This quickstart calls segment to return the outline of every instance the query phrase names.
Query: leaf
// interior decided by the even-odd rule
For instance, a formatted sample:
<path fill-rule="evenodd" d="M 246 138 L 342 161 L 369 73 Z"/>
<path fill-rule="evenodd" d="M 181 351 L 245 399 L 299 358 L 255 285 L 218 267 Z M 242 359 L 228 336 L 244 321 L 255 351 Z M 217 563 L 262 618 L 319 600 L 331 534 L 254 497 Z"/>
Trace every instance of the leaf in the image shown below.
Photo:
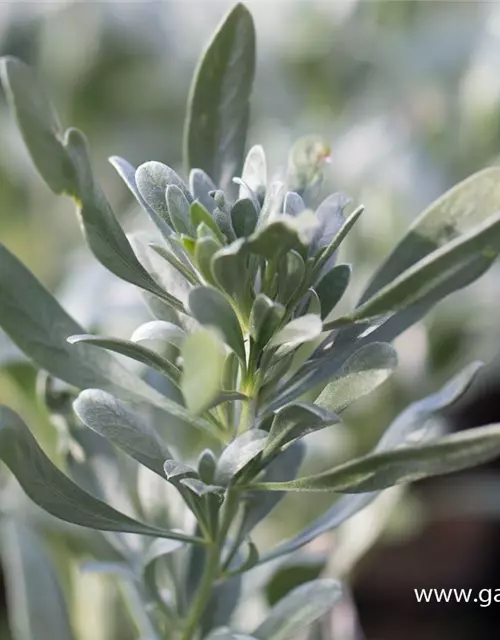
<path fill-rule="evenodd" d="M 292 591 L 275 605 L 264 621 L 252 634 L 259 640 L 286 640 L 294 638 L 304 629 L 327 613 L 342 597 L 342 590 L 339 582 L 331 579 L 321 579 L 301 585 Z"/>
<path fill-rule="evenodd" d="M 342 264 L 334 267 L 324 275 L 315 287 L 315 290 L 321 302 L 321 318 L 325 319 L 339 302 L 346 290 L 349 284 L 351 276 L 351 266 L 346 264 Z"/>
<path fill-rule="evenodd" d="M 213 257 L 221 247 L 214 238 L 209 236 L 199 238 L 196 243 L 194 256 L 198 269 L 203 277 L 207 284 L 215 286 L 216 282 L 212 273 L 211 266 Z"/>
<path fill-rule="evenodd" d="M 173 459 L 167 459 L 164 464 L 163 467 L 165 475 L 169 481 L 173 481 L 177 482 L 188 477 L 193 478 L 197 478 L 198 474 L 196 470 L 189 466 L 177 461 Z"/>
<path fill-rule="evenodd" d="M 27 355 L 41 368 L 46 370 L 56 377 L 78 388 L 100 387 L 121 395 L 131 393 L 136 399 L 140 393 L 147 396 L 154 391 L 136 376 L 131 374 L 109 355 L 84 344 L 72 346 L 67 343 L 67 338 L 72 334 L 84 333 L 83 329 L 66 313 L 55 299 L 15 256 L 0 243 L 0 325 L 21 350 Z"/>
<path fill-rule="evenodd" d="M 225 238 L 209 211 L 200 202 L 196 201 L 190 205 L 190 218 L 192 225 L 196 228 L 203 223 L 212 231 L 222 246 L 225 244 Z"/>
<path fill-rule="evenodd" d="M 249 331 L 254 340 L 261 346 L 266 345 L 271 338 L 278 327 L 285 313 L 285 307 L 278 303 L 274 302 L 264 294 L 259 293 L 256 297 L 251 310 L 249 325 Z"/>
<path fill-rule="evenodd" d="M 348 234 L 358 219 L 364 211 L 364 207 L 361 205 L 347 217 L 327 247 L 319 254 L 314 269 L 315 276 L 320 278 L 332 268 L 335 262 L 337 249 Z"/>
<path fill-rule="evenodd" d="M 266 191 L 267 177 L 267 170 L 265 153 L 262 145 L 254 145 L 249 151 L 245 159 L 242 174 L 242 181 L 259 197 L 263 197 Z M 243 184 L 239 192 L 239 199 L 244 198 L 247 194 L 247 190 Z"/>
<path fill-rule="evenodd" d="M 304 211 L 306 207 L 304 202 L 300 195 L 294 192 L 288 191 L 285 196 L 284 207 L 284 213 L 292 216 L 296 216 Z"/>
<path fill-rule="evenodd" d="M 300 288 L 303 283 L 305 272 L 305 264 L 301 255 L 297 252 L 292 250 L 285 255 L 280 262 L 278 276 L 278 296 L 280 300 L 284 304 L 288 303 Z"/>
<path fill-rule="evenodd" d="M 286 406 L 277 412 L 273 420 L 264 452 L 264 455 L 268 455 L 284 445 L 298 438 L 302 438 L 309 433 L 340 422 L 340 420 L 338 416 L 323 408 L 310 403 L 298 402 Z"/>
<path fill-rule="evenodd" d="M 148 236 L 140 233 L 130 234 L 130 241 L 141 263 L 147 271 L 160 285 L 163 290 L 169 292 L 167 297 L 160 299 L 145 292 L 146 296 L 154 300 L 147 300 L 150 307 L 155 303 L 167 307 L 159 319 L 169 321 L 179 318 L 178 323 L 184 327 L 185 317 L 176 313 L 187 314 L 185 307 L 188 294 L 191 288 L 191 284 L 184 274 L 179 272 L 177 268 L 167 261 L 166 250 L 162 251 L 160 256 L 156 245 L 152 247 Z M 152 312 L 157 313 L 156 305 Z"/>
<path fill-rule="evenodd" d="M 342 227 L 345 222 L 345 218 L 343 212 L 346 206 L 353 201 L 343 193 L 334 193 L 326 198 L 319 206 L 316 212 L 316 216 L 319 223 L 319 227 L 311 244 L 311 252 L 315 253 L 319 250 L 329 246 Z"/>
<path fill-rule="evenodd" d="M 151 242 L 148 245 L 153 251 L 165 260 L 182 276 L 190 283 L 195 285 L 199 283 L 199 279 L 184 254 L 183 260 L 179 259 L 172 251 L 161 245 Z M 149 272 L 156 276 L 158 272 L 148 269 Z M 156 278 L 160 282 L 163 280 L 160 276 Z M 175 247 L 175 243 L 171 243 L 172 248 Z M 178 251 L 180 254 L 180 249 Z"/>
<path fill-rule="evenodd" d="M 496 255 L 500 249 L 500 213 L 489 217 L 485 222 L 477 226 L 470 232 L 462 234 L 414 264 L 358 307 L 347 318 L 352 321 L 364 320 L 377 317 L 397 311 L 416 303 L 456 273 L 474 256 L 483 253 Z"/>
<path fill-rule="evenodd" d="M 311 314 L 307 314 L 291 321 L 273 336 L 269 343 L 268 347 L 277 347 L 285 344 L 289 350 L 301 344 L 318 338 L 322 332 L 322 324 L 321 320 L 318 316 Z"/>
<path fill-rule="evenodd" d="M 189 412 L 197 416 L 211 406 L 221 390 L 221 386 L 225 357 L 223 346 L 214 333 L 208 329 L 203 329 L 193 333 L 188 336 L 182 346 L 183 372 L 181 380 L 181 389 Z"/>
<path fill-rule="evenodd" d="M 244 433 L 231 442 L 222 452 L 217 463 L 214 479 L 216 484 L 224 486 L 230 483 L 233 477 L 238 473 L 250 462 L 263 451 L 267 437 L 267 432 L 256 429 L 252 429 Z"/>
<path fill-rule="evenodd" d="M 404 442 L 416 431 L 420 431 L 425 428 L 425 424 L 429 417 L 442 412 L 456 402 L 469 388 L 484 364 L 474 361 L 444 385 L 439 391 L 409 405 L 393 422 L 380 439 L 375 451 L 386 451 Z"/>
<path fill-rule="evenodd" d="M 165 530 L 142 523 L 123 514 L 91 495 L 74 483 L 51 462 L 40 448 L 24 423 L 13 411 L 4 406 L 0 406 L 0 459 L 8 466 L 27 495 L 40 507 L 57 518 L 81 526 L 104 531 L 117 531 L 179 540 L 194 543 L 199 540 L 183 534 Z"/>
<path fill-rule="evenodd" d="M 156 574 L 158 563 L 161 559 L 179 550 L 184 546 L 183 542 L 174 540 L 158 539 L 152 542 L 142 559 L 142 571 L 144 583 L 157 602 L 163 603 L 162 595 L 157 583 Z"/>
<path fill-rule="evenodd" d="M 254 231 L 257 225 L 258 215 L 254 205 L 250 198 L 241 198 L 235 202 L 231 209 L 231 219 L 233 228 L 235 233 L 238 238 L 244 238 L 250 236 Z"/>
<path fill-rule="evenodd" d="M 113 274 L 126 281 L 150 292 L 166 301 L 176 308 L 177 301 L 161 288 L 152 278 L 137 258 L 124 232 L 118 222 L 100 187 L 93 177 L 85 136 L 77 129 L 70 129 L 67 133 L 65 143 L 68 154 L 72 161 L 75 169 L 77 184 L 76 201 L 88 244 L 97 259 Z"/>
<path fill-rule="evenodd" d="M 68 338 L 68 342 L 73 345 L 83 343 L 108 350 L 125 356 L 142 363 L 156 370 L 165 375 L 175 383 L 179 382 L 181 372 L 175 365 L 162 356 L 134 342 L 108 337 L 103 337 L 84 334 L 82 335 L 73 335 Z"/>
<path fill-rule="evenodd" d="M 74 639 L 64 598 L 55 570 L 38 535 L 13 519 L 3 519 L 1 531 L 2 560 L 5 574 L 8 603 L 9 621 L 14 640 L 70 640 Z"/>
<path fill-rule="evenodd" d="M 210 635 L 206 636 L 205 640 L 256 640 L 255 637 L 233 631 L 227 628 L 223 628 L 214 631 L 210 633 Z"/>
<path fill-rule="evenodd" d="M 16 117 L 22 136 L 34 163 L 41 176 L 54 193 L 74 193 L 75 189 L 74 169 L 63 143 L 63 131 L 56 112 L 48 97 L 41 83 L 32 69 L 21 61 L 13 57 L 1 57 L 0 62 L 0 78 L 8 99 L 10 106 Z"/>
<path fill-rule="evenodd" d="M 251 252 L 264 257 L 269 260 L 276 260 L 282 255 L 291 249 L 295 249 L 300 252 L 304 247 L 310 243 L 317 227 L 317 221 L 315 215 L 310 211 L 306 211 L 294 217 L 283 214 L 264 225 L 258 227 L 257 229 L 249 238 L 246 246 Z"/>
<path fill-rule="evenodd" d="M 122 450 L 127 454 L 162 477 L 164 477 L 164 461 L 172 457 L 169 450 L 156 431 L 145 422 L 125 405 L 110 394 L 96 389 L 90 389 L 82 392 L 73 404 L 74 412 L 84 424 Z"/>
<path fill-rule="evenodd" d="M 298 550 L 319 536 L 337 528 L 344 522 L 352 517 L 368 505 L 379 494 L 375 493 L 362 493 L 357 494 L 342 496 L 335 504 L 298 534 L 290 539 L 285 541 L 260 558 L 259 563 L 262 564 Z M 273 495 L 275 492 L 265 492 L 261 495 L 267 500 L 269 495 Z M 279 495 L 284 496 L 286 492 L 280 492 Z"/>
<path fill-rule="evenodd" d="M 411 482 L 431 476 L 440 475 L 462 470 L 492 460 L 500 455 L 500 425 L 489 426 L 471 429 L 416 446 L 407 446 L 362 457 L 346 463 L 324 473 L 298 479 L 291 482 L 260 485 L 262 489 L 294 491 L 334 491 L 346 493 L 356 493 L 376 491 L 398 484 Z M 259 485 L 253 485 L 254 490 Z"/>
<path fill-rule="evenodd" d="M 265 518 L 269 515 L 281 500 L 286 496 L 285 492 L 257 492 L 245 494 L 245 502 L 243 519 L 240 536 L 242 540 Z M 303 442 L 295 441 L 268 464 L 263 474 L 263 481 L 268 482 L 280 482 L 295 479 L 305 456 L 305 447 Z"/>
<path fill-rule="evenodd" d="M 258 223 L 258 228 L 264 227 L 278 218 L 283 210 L 284 197 L 286 192 L 284 183 L 280 181 L 273 181 L 266 190 L 265 198 L 260 213 Z M 314 218 L 316 222 L 315 215 Z"/>
<path fill-rule="evenodd" d="M 172 236 L 172 229 L 162 217 L 158 215 L 156 211 L 148 204 L 142 196 L 137 186 L 135 175 L 136 173 L 136 168 L 123 158 L 117 156 L 113 156 L 108 159 L 115 169 L 126 184 L 140 205 L 146 212 L 152 221 L 157 227 L 165 238 Z"/>
<path fill-rule="evenodd" d="M 439 391 L 423 399 L 409 405 L 393 422 L 383 435 L 375 451 L 385 451 L 399 444 L 409 437 L 415 431 L 425 428 L 425 424 L 431 415 L 441 412 L 454 403 L 468 389 L 479 369 L 479 363 L 473 363 L 452 379 Z M 293 552 L 307 544 L 320 535 L 324 534 L 336 528 L 370 503 L 379 494 L 373 493 L 346 495 L 339 499 L 333 506 L 296 536 L 278 546 L 260 559 L 261 563 L 268 561 Z M 261 495 L 260 500 L 266 501 L 275 492 L 266 492 Z M 276 461 L 286 454 L 286 451 Z M 280 496 L 286 495 L 280 492 Z"/>
<path fill-rule="evenodd" d="M 284 597 L 293 589 L 305 583 L 318 579 L 325 568 L 327 556 L 321 553 L 296 555 L 297 557 L 293 556 L 279 566 L 265 586 L 265 592 L 268 603 L 272 606 Z"/>
<path fill-rule="evenodd" d="M 138 190 L 142 198 L 161 219 L 170 224 L 171 220 L 168 209 L 166 198 L 166 190 L 170 185 L 174 185 L 180 188 L 189 203 L 193 201 L 188 189 L 182 180 L 175 171 L 166 165 L 155 161 L 149 161 L 140 165 L 136 171 L 135 178 Z"/>
<path fill-rule="evenodd" d="M 239 239 L 218 251 L 212 258 L 212 273 L 217 283 L 226 294 L 237 303 L 239 309 L 243 312 L 250 311 L 251 302 L 249 301 L 248 288 L 248 272 L 246 256 L 244 250 L 245 239 Z"/>
<path fill-rule="evenodd" d="M 213 483 L 217 459 L 214 453 L 210 449 L 206 449 L 202 451 L 199 457 L 197 466 L 199 475 L 202 481 L 208 484 Z"/>
<path fill-rule="evenodd" d="M 203 615 L 201 622 L 201 628 L 203 635 L 213 629 L 229 623 L 233 613 L 239 602 L 242 588 L 242 579 L 240 574 L 227 580 L 219 582 L 212 591 L 212 595 Z M 238 640 L 249 640 L 243 635 L 241 639 L 237 636 Z"/>
<path fill-rule="evenodd" d="M 404 271 L 438 248 L 472 230 L 477 225 L 481 225 L 500 208 L 500 167 L 491 167 L 477 173 L 456 185 L 428 207 L 422 214 L 415 219 L 405 236 L 375 275 L 361 298 L 361 303 L 374 296 L 377 292 L 395 279 Z"/>
<path fill-rule="evenodd" d="M 190 93 L 184 135 L 184 150 L 185 162 L 189 169 L 200 168 L 210 175 L 214 182 L 224 188 L 228 186 L 233 176 L 239 174 L 242 165 L 249 117 L 249 103 L 255 68 L 255 31 L 251 15 L 245 6 L 238 3 L 224 19 L 205 52 L 197 69 Z"/>
<path fill-rule="evenodd" d="M 130 341 L 139 344 L 144 343 L 148 344 L 151 349 L 154 345 L 157 349 L 161 345 L 171 345 L 180 349 L 186 337 L 185 332 L 178 326 L 172 323 L 164 321 L 150 321 L 139 326 L 133 333 Z"/>
<path fill-rule="evenodd" d="M 211 215 L 215 207 L 215 203 L 210 193 L 216 190 L 217 187 L 210 177 L 201 169 L 195 168 L 190 170 L 189 179 L 189 184 L 190 190 L 195 200 L 198 200 L 205 209 L 206 209 Z"/>
<path fill-rule="evenodd" d="M 175 230 L 179 234 L 185 234 L 191 236 L 195 236 L 195 231 L 191 225 L 190 214 L 190 203 L 182 191 L 177 185 L 173 184 L 168 186 L 166 190 L 166 201 L 170 219 Z"/>
<path fill-rule="evenodd" d="M 337 372 L 335 376 L 323 390 L 315 401 L 320 406 L 334 413 L 340 413 L 353 402 L 370 393 L 384 382 L 390 376 L 397 365 L 397 353 L 391 345 L 384 343 L 369 343 L 358 350 L 351 356 L 346 361 Z"/>
<path fill-rule="evenodd" d="M 226 343 L 236 354 L 244 366 L 246 361 L 245 347 L 241 327 L 235 312 L 223 294 L 211 287 L 196 287 L 190 292 L 189 299 L 189 308 L 194 318 L 203 326 L 215 328 L 221 335 Z"/>

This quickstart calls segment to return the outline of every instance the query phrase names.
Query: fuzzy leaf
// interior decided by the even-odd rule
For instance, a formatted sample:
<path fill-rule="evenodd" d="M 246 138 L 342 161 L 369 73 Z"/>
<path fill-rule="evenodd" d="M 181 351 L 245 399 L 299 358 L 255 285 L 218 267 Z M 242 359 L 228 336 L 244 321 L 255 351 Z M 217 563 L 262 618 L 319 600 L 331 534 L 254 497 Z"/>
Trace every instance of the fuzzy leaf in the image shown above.
<path fill-rule="evenodd" d="M 224 19 L 204 53 L 191 87 L 185 130 L 184 152 L 186 165 L 190 168 L 201 168 L 222 188 L 227 187 L 234 175 L 239 175 L 242 166 L 249 116 L 249 101 L 253 82 L 255 65 L 255 32 L 252 16 L 243 4 L 237 4 Z"/>
<path fill-rule="evenodd" d="M 215 334 L 210 329 L 204 329 L 190 334 L 182 345 L 183 372 L 181 382 L 181 389 L 187 406 L 190 413 L 197 415 L 209 408 L 220 392 L 225 358 L 223 346 Z"/>
<path fill-rule="evenodd" d="M 225 244 L 225 238 L 212 216 L 207 208 L 197 201 L 195 201 L 190 206 L 190 220 L 195 229 L 203 223 L 211 230 L 221 245 Z"/>
<path fill-rule="evenodd" d="M 70 129 L 67 133 L 65 143 L 68 154 L 72 161 L 75 169 L 77 184 L 76 201 L 87 241 L 92 251 L 96 257 L 107 269 L 120 278 L 145 290 L 163 299 L 173 306 L 182 310 L 174 299 L 157 284 L 138 260 L 124 232 L 118 222 L 100 187 L 93 177 L 86 140 L 83 134 L 75 129 Z"/>
<path fill-rule="evenodd" d="M 194 168 L 190 170 L 189 179 L 189 184 L 190 190 L 195 200 L 198 200 L 205 209 L 211 214 L 216 206 L 213 197 L 209 194 L 217 189 L 215 184 L 209 176 L 201 169 Z"/>
<path fill-rule="evenodd" d="M 246 256 L 244 250 L 244 239 L 239 239 L 228 246 L 221 249 L 213 256 L 211 265 L 214 278 L 220 287 L 238 304 L 238 308 L 244 312 L 248 310 L 250 305 L 248 298 L 247 285 L 248 270 Z"/>
<path fill-rule="evenodd" d="M 412 404 L 396 418 L 384 434 L 376 448 L 377 452 L 385 451 L 400 444 L 411 435 L 414 431 L 421 430 L 431 415 L 441 412 L 457 401 L 460 396 L 466 392 L 472 382 L 480 367 L 480 363 L 473 363 L 467 367 L 444 386 L 440 391 Z M 377 491 L 371 493 L 347 495 L 340 498 L 334 505 L 297 535 L 281 544 L 260 559 L 261 563 L 293 552 L 307 544 L 320 535 L 324 534 L 336 528 L 370 503 L 378 495 Z M 260 499 L 268 500 L 275 492 L 265 492 Z"/>
<path fill-rule="evenodd" d="M 326 198 L 319 206 L 316 212 L 316 215 L 319 223 L 319 227 L 311 244 L 311 251 L 314 253 L 330 245 L 330 244 L 345 223 L 345 219 L 343 213 L 344 208 L 351 202 L 351 199 L 343 193 L 334 193 Z"/>
<path fill-rule="evenodd" d="M 258 196 L 265 194 L 267 179 L 267 170 L 265 153 L 262 145 L 254 145 L 249 151 L 245 159 L 242 174 L 242 181 Z M 247 190 L 244 185 L 240 185 L 239 198 L 243 198 L 248 195 Z"/>
<path fill-rule="evenodd" d="M 296 249 L 300 251 L 305 246 L 309 244 L 317 227 L 317 219 L 311 211 L 306 211 L 294 217 L 283 214 L 277 218 L 258 228 L 248 239 L 247 247 L 251 252 L 269 259 L 275 259 L 291 249 Z"/>
<path fill-rule="evenodd" d="M 500 455 L 500 425 L 492 425 L 459 432 L 421 445 L 407 446 L 365 456 L 346 463 L 326 472 L 284 483 L 254 485 L 254 487 L 270 490 L 301 491 L 334 491 L 344 493 L 358 493 L 376 491 L 398 484 L 411 482 L 431 476 L 440 475 L 462 470 L 494 459 Z"/>
<path fill-rule="evenodd" d="M 250 198 L 243 197 L 235 202 L 231 209 L 231 219 L 233 228 L 235 233 L 238 238 L 244 238 L 250 236 L 254 231 L 257 224 L 258 215 L 254 204 Z"/>
<path fill-rule="evenodd" d="M 167 187 L 166 192 L 166 201 L 170 219 L 175 230 L 179 234 L 185 234 L 190 236 L 194 236 L 195 232 L 191 224 L 190 217 L 190 203 L 179 186 L 172 184 Z"/>
<path fill-rule="evenodd" d="M 381 289 L 397 278 L 399 275 L 433 251 L 464 234 L 469 232 L 477 225 L 483 224 L 489 217 L 500 209 L 500 167 L 491 167 L 477 173 L 456 185 L 428 207 L 422 214 L 415 219 L 405 236 L 375 275 L 361 298 L 361 304 L 372 297 Z"/>
<path fill-rule="evenodd" d="M 300 195 L 294 192 L 288 191 L 285 196 L 284 207 L 284 213 L 292 216 L 296 216 L 303 212 L 306 208 L 305 204 L 303 200 Z"/>
<path fill-rule="evenodd" d="M 122 450 L 130 456 L 164 478 L 164 461 L 172 457 L 169 450 L 156 431 L 125 405 L 110 394 L 96 389 L 84 390 L 73 403 L 73 407 L 76 414 L 84 424 Z"/>
<path fill-rule="evenodd" d="M 236 474 L 243 469 L 246 465 L 263 451 L 267 437 L 267 432 L 255 429 L 253 429 L 244 433 L 231 442 L 222 452 L 217 463 L 215 474 L 215 482 L 220 485 L 227 485 Z"/>
<path fill-rule="evenodd" d="M 63 143 L 63 132 L 57 114 L 46 93 L 41 83 L 32 69 L 21 61 L 12 57 L 2 57 L 0 61 L 0 78 L 8 98 L 11 107 L 17 119 L 22 136 L 35 165 L 40 174 L 51 190 L 57 193 L 75 193 L 75 180 L 74 169 Z"/>
<path fill-rule="evenodd" d="M 212 327 L 216 329 L 223 338 L 225 342 L 236 354 L 242 363 L 245 363 L 246 357 L 242 331 L 237 317 L 233 309 L 223 294 L 211 287 L 197 287 L 190 292 L 189 299 L 189 308 L 194 318 L 203 326 Z"/>
<path fill-rule="evenodd" d="M 133 333 L 131 337 L 131 342 L 140 344 L 145 343 L 151 347 L 159 345 L 171 345 L 180 348 L 186 337 L 185 333 L 178 325 L 164 321 L 150 321 L 138 327 Z"/>
<path fill-rule="evenodd" d="M 81 526 L 104 531 L 116 531 L 195 542 L 198 540 L 186 535 L 168 531 L 142 523 L 123 514 L 91 495 L 74 483 L 52 463 L 40 448 L 23 421 L 9 408 L 0 405 L 0 458 L 10 469 L 25 492 L 36 504 L 55 517 Z"/>
<path fill-rule="evenodd" d="M 334 266 L 336 259 L 336 252 L 338 248 L 350 231 L 358 219 L 364 211 L 363 204 L 354 210 L 344 221 L 332 239 L 330 243 L 323 251 L 319 253 L 314 269 L 314 273 L 317 278 L 321 278 L 326 273 Z"/>
<path fill-rule="evenodd" d="M 292 591 L 275 605 L 264 621 L 252 634 L 259 640 L 287 640 L 295 638 L 300 631 L 307 628 L 315 621 L 327 613 L 342 597 L 342 590 L 339 582 L 329 579 L 322 579 L 307 583 L 298 587 Z"/>
<path fill-rule="evenodd" d="M 384 343 L 369 343 L 358 350 L 348 359 L 337 372 L 335 376 L 323 390 L 315 401 L 320 406 L 334 413 L 338 413 L 342 411 L 355 401 L 371 392 L 384 382 L 392 373 L 397 365 L 397 353 L 391 345 Z"/>
<path fill-rule="evenodd" d="M 295 439 L 303 437 L 309 433 L 340 422 L 339 417 L 327 410 L 313 404 L 302 402 L 298 402 L 286 406 L 277 413 L 272 423 L 265 449 L 265 456 Z"/>
<path fill-rule="evenodd" d="M 295 347 L 303 343 L 316 339 L 321 335 L 322 329 L 322 324 L 321 320 L 318 316 L 311 314 L 307 314 L 291 321 L 284 327 L 274 335 L 269 343 L 269 347 L 277 347 L 283 345 L 290 349 Z"/>
<path fill-rule="evenodd" d="M 280 482 L 295 479 L 305 456 L 305 447 L 303 442 L 295 441 L 275 458 L 270 463 L 266 468 L 263 475 L 263 480 L 267 482 Z M 286 496 L 286 492 L 256 492 L 246 494 L 243 521 L 241 531 L 241 535 L 242 539 L 248 535 L 257 524 L 267 517 L 282 499 Z"/>
<path fill-rule="evenodd" d="M 136 399 L 141 392 L 147 396 L 153 390 L 134 375 L 130 373 L 108 354 L 83 343 L 73 346 L 67 343 L 67 338 L 74 334 L 81 334 L 85 331 L 66 313 L 55 299 L 15 256 L 0 243 L 0 325 L 21 350 L 41 368 L 49 372 L 54 376 L 78 388 L 100 387 L 121 395 L 131 393 Z"/>
<path fill-rule="evenodd" d="M 315 287 L 315 290 L 320 300 L 321 306 L 321 318 L 325 319 L 338 303 L 345 292 L 349 284 L 351 276 L 351 266 L 346 264 L 342 264 L 334 267 L 324 275 Z"/>
<path fill-rule="evenodd" d="M 279 325 L 285 313 L 285 307 L 278 303 L 274 302 L 264 294 L 259 293 L 256 297 L 252 307 L 249 324 L 249 328 L 250 334 L 257 343 L 261 346 L 266 345 Z"/>
<path fill-rule="evenodd" d="M 73 640 L 74 636 L 72 632 L 64 596 L 52 563 L 38 535 L 13 519 L 5 519 L 2 523 L 1 537 L 2 559 L 6 580 L 8 603 L 9 621 L 14 640 L 48 640 L 54 638 L 61 640 Z"/>
<path fill-rule="evenodd" d="M 175 171 L 166 165 L 156 161 L 149 161 L 139 166 L 135 175 L 135 179 L 139 193 L 143 199 L 148 205 L 161 219 L 170 224 L 171 222 L 166 199 L 166 191 L 169 186 L 174 185 L 180 188 L 188 202 L 192 203 L 192 197 L 187 187 Z"/>
<path fill-rule="evenodd" d="M 165 358 L 153 351 L 133 342 L 109 337 L 103 337 L 84 334 L 82 335 L 73 335 L 68 338 L 68 342 L 73 345 L 76 344 L 84 343 L 108 350 L 130 358 L 153 368 L 169 378 L 175 383 L 179 383 L 180 371 L 175 365 Z"/>
<path fill-rule="evenodd" d="M 128 187 L 140 205 L 146 212 L 152 221 L 166 239 L 172 235 L 172 229 L 167 223 L 146 201 L 142 196 L 138 188 L 136 181 L 136 168 L 126 160 L 117 156 L 113 156 L 108 159 L 112 165 Z"/>
<path fill-rule="evenodd" d="M 400 310 L 418 302 L 457 272 L 475 256 L 484 253 L 488 255 L 497 255 L 500 250 L 500 213 L 491 215 L 487 220 L 470 231 L 452 240 L 414 264 L 358 307 L 348 318 L 354 321 L 370 319 Z"/>
<path fill-rule="evenodd" d="M 205 640 L 256 640 L 255 636 L 250 636 L 246 634 L 242 634 L 231 630 L 227 628 L 221 628 L 223 629 L 218 629 L 212 632 L 207 636 L 206 636 Z"/>

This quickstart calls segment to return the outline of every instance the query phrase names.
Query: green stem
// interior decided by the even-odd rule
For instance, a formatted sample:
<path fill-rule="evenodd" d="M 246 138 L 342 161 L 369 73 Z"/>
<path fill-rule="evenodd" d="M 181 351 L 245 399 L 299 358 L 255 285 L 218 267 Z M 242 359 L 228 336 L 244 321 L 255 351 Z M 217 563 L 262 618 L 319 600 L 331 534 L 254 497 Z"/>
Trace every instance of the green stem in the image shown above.
<path fill-rule="evenodd" d="M 196 632 L 203 614 L 208 604 L 213 591 L 213 587 L 220 574 L 220 562 L 222 553 L 228 532 L 238 507 L 238 496 L 236 492 L 228 490 L 225 503 L 223 510 L 222 520 L 217 539 L 208 547 L 205 565 L 199 585 L 188 614 L 183 632 L 181 636 L 181 640 L 191 640 Z"/>
<path fill-rule="evenodd" d="M 212 592 L 213 586 L 218 576 L 219 571 L 220 549 L 218 543 L 213 543 L 208 549 L 206 562 L 203 574 L 196 594 L 191 606 L 181 640 L 192 640 L 193 636 L 197 629 L 201 618 L 208 603 Z"/>

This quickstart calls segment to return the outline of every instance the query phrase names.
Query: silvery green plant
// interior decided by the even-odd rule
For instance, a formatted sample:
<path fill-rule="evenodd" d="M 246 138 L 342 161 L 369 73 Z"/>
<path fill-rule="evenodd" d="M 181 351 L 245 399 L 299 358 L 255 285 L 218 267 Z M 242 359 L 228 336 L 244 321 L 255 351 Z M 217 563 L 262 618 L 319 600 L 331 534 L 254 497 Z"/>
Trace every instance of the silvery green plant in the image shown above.
<path fill-rule="evenodd" d="M 465 180 L 424 211 L 374 275 L 354 309 L 342 314 L 336 309 L 351 280 L 351 266 L 336 263 L 338 248 L 363 211 L 339 192 L 320 200 L 322 166 L 330 150 L 316 137 L 302 139 L 292 148 L 284 181 L 268 182 L 264 150 L 256 145 L 244 156 L 255 61 L 255 35 L 251 15 L 240 3 L 226 17 L 202 57 L 190 93 L 185 132 L 186 183 L 172 168 L 153 160 L 136 167 L 119 157 L 110 160 L 159 232 L 152 242 L 125 234 L 93 173 L 85 136 L 76 128 L 62 129 L 54 109 L 32 71 L 16 58 L 2 59 L 2 81 L 32 159 L 50 189 L 73 197 L 86 239 L 96 258 L 112 273 L 142 290 L 154 319 L 138 327 L 129 340 L 87 334 L 9 250 L 0 244 L 0 326 L 43 373 L 47 409 L 65 425 L 66 453 L 56 464 L 46 456 L 22 419 L 6 406 L 0 408 L 0 456 L 31 500 L 58 519 L 98 531 L 113 552 L 92 566 L 123 582 L 140 639 L 281 640 L 298 637 L 342 598 L 342 586 L 334 579 L 322 578 L 304 583 L 286 593 L 262 619 L 246 630 L 233 629 L 243 576 L 258 566 L 284 557 L 345 522 L 387 487 L 476 465 L 500 455 L 500 425 L 493 425 L 444 436 L 430 418 L 440 415 L 468 389 L 480 366 L 472 363 L 435 394 L 413 404 L 394 420 L 371 453 L 310 476 L 300 474 L 307 434 L 340 425 L 343 410 L 378 387 L 393 373 L 398 359 L 390 343 L 444 297 L 474 281 L 490 267 L 500 250 L 500 168 L 486 169 Z M 340 496 L 333 506 L 294 537 L 269 550 L 259 550 L 252 537 L 255 528 L 289 491 L 332 492 Z M 15 571 L 26 571 L 23 597 L 39 612 L 35 624 L 17 625 L 19 640 L 74 639 L 56 577 L 40 554 L 36 565 L 45 582 L 34 591 L 27 563 L 16 563 Z M 143 467 L 162 484 L 164 503 L 152 515 L 140 482 Z M 13 532 L 15 542 L 31 555 L 37 551 L 29 536 Z M 182 457 L 176 445 L 180 433 L 191 435 L 192 450 Z M 170 507 L 180 500 L 186 513 Z M 116 354 L 136 362 L 130 368 Z"/>

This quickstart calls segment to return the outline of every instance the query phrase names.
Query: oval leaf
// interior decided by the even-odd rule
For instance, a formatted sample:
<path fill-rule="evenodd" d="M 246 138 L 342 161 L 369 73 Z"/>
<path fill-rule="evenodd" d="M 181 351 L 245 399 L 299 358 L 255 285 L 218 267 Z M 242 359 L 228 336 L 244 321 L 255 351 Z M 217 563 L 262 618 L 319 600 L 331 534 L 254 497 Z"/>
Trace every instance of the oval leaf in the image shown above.
<path fill-rule="evenodd" d="M 163 478 L 164 474 L 163 466 L 165 461 L 171 457 L 169 450 L 156 431 L 143 421 L 133 412 L 109 393 L 95 389 L 90 389 L 82 392 L 72 405 L 76 414 L 85 425 L 100 435 Z"/>
<path fill-rule="evenodd" d="M 255 32 L 252 16 L 243 4 L 237 4 L 224 19 L 205 52 L 196 73 L 190 92 L 185 130 L 184 152 L 186 165 L 190 168 L 201 168 L 222 188 L 228 187 L 233 176 L 240 174 L 243 159 L 249 116 L 249 101 L 253 82 L 255 65 Z"/>
<path fill-rule="evenodd" d="M 183 372 L 181 382 L 181 388 L 188 410 L 195 415 L 201 413 L 210 407 L 220 393 L 225 359 L 225 355 L 223 346 L 214 333 L 209 328 L 195 332 L 188 336 L 183 344 L 181 353 L 183 361 Z"/>
<path fill-rule="evenodd" d="M 242 363 L 244 364 L 246 360 L 245 347 L 241 327 L 235 312 L 223 294 L 211 287 L 196 287 L 190 292 L 189 299 L 189 308 L 193 316 L 201 325 L 215 328 L 221 335 L 226 343 L 236 354 Z"/>

